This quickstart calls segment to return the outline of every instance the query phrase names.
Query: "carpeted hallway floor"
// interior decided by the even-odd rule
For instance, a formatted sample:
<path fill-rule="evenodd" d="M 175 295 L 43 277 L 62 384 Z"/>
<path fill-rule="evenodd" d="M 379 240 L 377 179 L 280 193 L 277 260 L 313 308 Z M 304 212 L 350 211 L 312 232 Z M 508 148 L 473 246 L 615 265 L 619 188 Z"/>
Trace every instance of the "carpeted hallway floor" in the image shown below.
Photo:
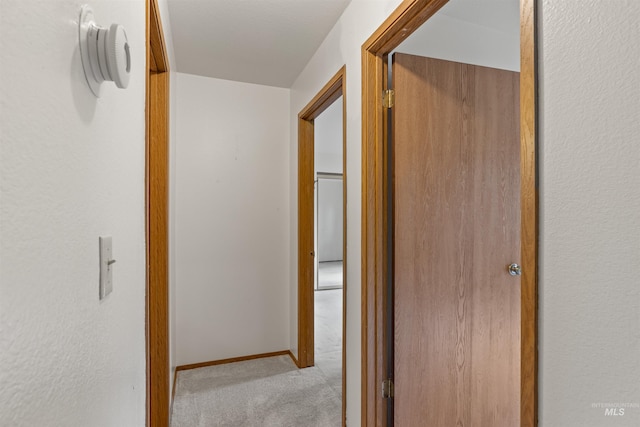
<path fill-rule="evenodd" d="M 331 290 L 321 290 L 315 292 L 314 332 L 315 350 L 314 358 L 315 366 L 321 370 L 326 377 L 328 382 L 340 397 L 342 396 L 342 289 L 333 289 Z"/>
<path fill-rule="evenodd" d="M 316 291 L 315 318 L 316 366 L 299 370 L 289 356 L 279 356 L 183 371 L 178 373 L 171 423 L 171 427 L 212 427 L 217 426 L 240 427 L 339 427 L 341 423 L 341 393 L 342 370 L 341 362 L 342 340 L 342 289 Z"/>

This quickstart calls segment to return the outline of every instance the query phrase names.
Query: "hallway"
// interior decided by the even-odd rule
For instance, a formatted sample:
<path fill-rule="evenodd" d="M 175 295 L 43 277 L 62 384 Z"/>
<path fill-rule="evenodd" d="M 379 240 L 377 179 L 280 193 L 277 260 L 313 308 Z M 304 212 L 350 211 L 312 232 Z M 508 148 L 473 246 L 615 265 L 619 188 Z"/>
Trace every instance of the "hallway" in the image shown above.
<path fill-rule="evenodd" d="M 458 0 L 204 1 L 162 0 L 90 2 L 97 26 L 107 29 L 114 24 L 126 30 L 131 79 L 126 90 L 106 80 L 97 99 L 86 80 L 80 48 L 80 2 L 0 0 L 0 379 L 0 426 L 167 427 L 175 367 L 278 350 L 299 350 L 298 282 L 300 253 L 298 212 L 299 114 L 336 72 L 344 67 L 344 149 L 346 256 L 346 419 L 349 426 L 376 425 L 380 386 L 372 355 L 380 327 L 372 321 L 381 296 L 372 289 L 386 277 L 373 267 L 386 248 L 369 234 L 384 221 L 383 194 L 371 187 L 384 181 L 373 169 L 385 165 L 384 144 L 374 144 L 382 109 L 380 91 L 368 86 L 384 74 L 382 48 L 396 45 L 418 22 L 406 13 L 407 6 L 451 6 L 430 18 L 440 54 L 468 53 L 476 58 L 488 47 L 504 54 L 507 47 L 521 48 L 517 61 L 529 74 L 521 89 L 526 121 L 521 123 L 521 158 L 528 166 L 524 192 L 533 206 L 526 210 L 537 245 L 517 259 L 496 260 L 500 269 L 517 262 L 538 288 L 528 301 L 535 303 L 536 327 L 526 330 L 537 363 L 523 364 L 536 387 L 528 395 L 527 413 L 545 427 L 640 426 L 640 214 L 640 145 L 639 2 Z M 149 361 L 148 293 L 149 264 L 160 257 L 149 251 L 149 183 L 167 186 L 169 246 L 158 248 L 170 258 L 158 271 L 168 282 L 161 294 L 168 305 L 163 322 L 161 370 L 153 369 Z M 149 113 L 145 100 L 152 89 L 146 76 L 156 56 L 167 60 L 170 93 L 162 110 L 170 125 L 166 137 L 168 180 L 149 180 Z M 112 238 L 111 294 L 100 294 L 100 238 Z M 321 350 L 316 367 L 298 372 L 301 378 L 314 371 L 338 394 L 331 371 L 337 358 L 323 360 Z M 156 5 L 165 50 L 150 51 L 151 5 Z M 408 30 L 391 38 L 379 36 L 390 22 Z M 603 406 L 634 404 L 615 418 Z M 514 35 L 502 17 L 521 16 Z M 457 29 L 459 24 L 486 34 L 487 40 Z M 190 392 L 204 389 L 206 381 L 195 380 Z"/>
<path fill-rule="evenodd" d="M 315 291 L 315 356 L 316 366 L 299 370 L 288 355 L 284 355 L 188 370 L 178 372 L 171 424 L 172 427 L 207 427 L 212 426 L 254 427 L 263 426 L 284 427 L 288 426 L 337 427 L 341 425 L 342 374 L 342 289 Z"/>

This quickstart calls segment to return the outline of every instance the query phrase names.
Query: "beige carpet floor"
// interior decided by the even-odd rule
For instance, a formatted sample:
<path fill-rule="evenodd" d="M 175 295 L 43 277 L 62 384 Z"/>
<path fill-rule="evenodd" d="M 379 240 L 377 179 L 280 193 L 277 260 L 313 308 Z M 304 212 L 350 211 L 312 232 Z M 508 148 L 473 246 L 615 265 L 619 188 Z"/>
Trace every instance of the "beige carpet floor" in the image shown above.
<path fill-rule="evenodd" d="M 302 427 L 339 427 L 341 423 L 341 401 L 335 391 L 329 384 L 325 375 L 317 368 L 298 369 L 288 355 L 266 358 L 183 371 L 179 372 L 171 422 L 171 427 L 207 427 L 212 426 L 247 427 Z"/>
<path fill-rule="evenodd" d="M 342 396 L 342 301 L 343 289 L 333 289 L 331 290 L 321 290 L 315 292 L 315 322 L 314 326 L 315 338 L 315 354 L 314 356 L 315 366 L 321 370 L 327 378 L 327 380 L 339 396 Z"/>

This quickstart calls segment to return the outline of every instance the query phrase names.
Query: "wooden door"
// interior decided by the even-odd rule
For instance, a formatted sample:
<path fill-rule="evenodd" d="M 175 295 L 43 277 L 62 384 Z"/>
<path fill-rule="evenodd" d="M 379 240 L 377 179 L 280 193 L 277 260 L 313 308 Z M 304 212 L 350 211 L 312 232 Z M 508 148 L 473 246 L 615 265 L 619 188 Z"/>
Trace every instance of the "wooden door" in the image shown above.
<path fill-rule="evenodd" d="M 394 215 L 393 237 L 394 305 L 394 423 L 398 427 L 415 426 L 435 427 L 458 426 L 512 427 L 520 425 L 520 278 L 509 274 L 507 265 L 519 262 L 520 247 L 519 100 L 519 73 L 396 53 L 393 63 L 393 87 L 395 91 L 395 104 L 392 109 L 393 191 Z"/>

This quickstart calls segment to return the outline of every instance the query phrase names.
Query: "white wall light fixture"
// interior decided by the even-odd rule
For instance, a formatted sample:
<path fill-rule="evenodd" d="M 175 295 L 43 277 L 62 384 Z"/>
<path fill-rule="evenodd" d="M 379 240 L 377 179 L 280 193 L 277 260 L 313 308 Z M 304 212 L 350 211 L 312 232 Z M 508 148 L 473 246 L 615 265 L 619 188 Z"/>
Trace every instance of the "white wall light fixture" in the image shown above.
<path fill-rule="evenodd" d="M 100 27 L 94 22 L 93 11 L 87 4 L 81 7 L 79 23 L 79 44 L 83 68 L 88 85 L 95 96 L 99 98 L 101 85 L 105 81 L 113 81 L 118 88 L 124 88 L 128 86 L 131 69 L 131 54 L 125 30 L 121 25 L 113 23 L 109 28 Z"/>

